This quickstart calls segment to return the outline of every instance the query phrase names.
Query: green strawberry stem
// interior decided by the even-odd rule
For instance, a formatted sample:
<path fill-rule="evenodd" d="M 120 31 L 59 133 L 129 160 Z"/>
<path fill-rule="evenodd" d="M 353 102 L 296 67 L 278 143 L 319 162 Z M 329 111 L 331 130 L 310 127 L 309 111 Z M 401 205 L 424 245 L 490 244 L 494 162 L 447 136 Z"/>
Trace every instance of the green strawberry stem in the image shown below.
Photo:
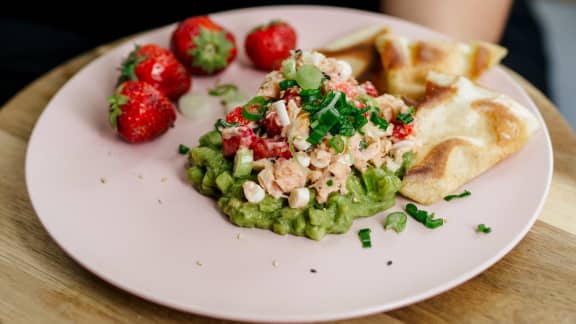
<path fill-rule="evenodd" d="M 137 65 L 146 59 L 146 56 L 137 55 L 141 45 L 135 45 L 134 49 L 127 57 L 122 63 L 120 70 L 121 72 L 120 76 L 118 80 L 118 84 L 127 81 L 137 81 L 138 78 L 135 72 L 135 69 Z"/>
<path fill-rule="evenodd" d="M 208 73 L 212 73 L 217 70 L 225 68 L 228 64 L 227 60 L 229 55 L 229 51 L 233 48 L 232 42 L 227 39 L 225 31 L 215 31 L 209 30 L 203 27 L 200 27 L 200 35 L 194 36 L 192 40 L 195 45 L 195 47 L 188 52 L 192 57 L 192 66 L 201 68 Z"/>
<path fill-rule="evenodd" d="M 128 102 L 128 98 L 120 94 L 121 90 L 120 88 L 116 93 L 108 98 L 109 104 L 109 121 L 113 129 L 117 130 L 117 122 L 118 118 L 122 113 L 121 107 Z"/>

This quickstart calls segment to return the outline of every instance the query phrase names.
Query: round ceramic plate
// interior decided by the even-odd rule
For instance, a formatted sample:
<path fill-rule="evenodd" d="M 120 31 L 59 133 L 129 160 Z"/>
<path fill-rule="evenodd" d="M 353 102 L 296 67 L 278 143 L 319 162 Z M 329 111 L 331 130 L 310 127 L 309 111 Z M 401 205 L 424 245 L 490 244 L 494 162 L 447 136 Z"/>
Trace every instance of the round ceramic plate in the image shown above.
<path fill-rule="evenodd" d="M 508 253 L 528 231 L 538 216 L 549 188 L 552 169 L 551 145 L 542 119 L 534 105 L 520 87 L 498 67 L 487 74 L 480 83 L 514 97 L 539 117 L 542 127 L 523 149 L 465 186 L 473 194 L 469 198 L 436 204 L 427 208 L 448 221 L 442 228 L 430 230 L 410 219 L 403 234 L 382 230 L 385 213 L 356 221 L 348 234 L 328 236 L 320 242 L 293 236 L 280 236 L 265 230 L 239 228 L 231 224 L 218 210 L 214 202 L 195 191 L 185 180 L 185 157 L 177 153 L 178 144 L 196 145 L 199 135 L 209 130 L 223 111 L 215 99 L 211 114 L 195 121 L 179 115 L 174 128 L 156 141 L 132 146 L 121 141 L 110 128 L 107 119 L 107 97 L 112 93 L 120 63 L 136 43 L 152 42 L 167 46 L 173 25 L 144 34 L 109 52 L 83 69 L 63 87 L 46 108 L 35 128 L 28 147 L 26 175 L 30 197 L 40 219 L 55 241 L 79 263 L 105 280 L 138 296 L 177 309 L 220 318 L 255 321 L 311 321 L 347 318 L 388 310 L 413 303 L 443 292 L 477 275 Z M 254 25 L 278 18 L 288 21 L 298 30 L 300 48 L 317 48 L 344 34 L 372 24 L 385 24 L 399 34 L 420 39 L 441 39 L 446 37 L 421 27 L 382 15 L 346 9 L 295 6 L 256 8 L 213 14 L 212 18 L 234 32 L 240 46 L 240 57 L 230 68 L 216 78 L 193 78 L 193 92 L 205 93 L 218 79 L 238 84 L 248 94 L 254 93 L 264 75 L 248 65 L 241 46 L 245 35 Z M 360 228 L 371 228 L 373 248 L 363 249 L 356 234 Z M 476 234 L 475 227 L 482 222 L 494 229 L 490 235 Z M 397 210 L 406 203 L 400 197 L 396 206 L 388 211 Z"/>

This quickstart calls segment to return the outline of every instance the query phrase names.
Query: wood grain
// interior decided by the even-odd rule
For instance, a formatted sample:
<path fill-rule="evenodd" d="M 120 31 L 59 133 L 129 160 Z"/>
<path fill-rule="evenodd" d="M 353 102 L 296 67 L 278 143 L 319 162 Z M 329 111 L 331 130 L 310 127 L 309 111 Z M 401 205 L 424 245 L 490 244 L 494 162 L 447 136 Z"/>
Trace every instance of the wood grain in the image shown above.
<path fill-rule="evenodd" d="M 26 190 L 24 176 L 24 164 L 26 144 L 36 120 L 48 101 L 65 82 L 83 66 L 111 47 L 105 46 L 77 58 L 50 72 L 20 92 L 0 110 L 0 249 L 0 323 L 184 323 L 231 323 L 175 311 L 143 300 L 126 293 L 106 283 L 85 270 L 63 253 L 45 231 L 31 207 Z M 540 109 L 548 125 L 555 151 L 555 163 L 552 187 L 541 217 L 525 239 L 509 254 L 494 266 L 470 281 L 441 295 L 417 304 L 390 312 L 333 323 L 410 323 L 414 322 L 439 323 L 449 322 L 468 323 L 498 322 L 531 323 L 545 322 L 556 323 L 576 323 L 576 236 L 558 228 L 565 228 L 576 234 L 576 136 L 552 104 L 538 91 L 520 77 L 510 72 L 523 85 Z"/>

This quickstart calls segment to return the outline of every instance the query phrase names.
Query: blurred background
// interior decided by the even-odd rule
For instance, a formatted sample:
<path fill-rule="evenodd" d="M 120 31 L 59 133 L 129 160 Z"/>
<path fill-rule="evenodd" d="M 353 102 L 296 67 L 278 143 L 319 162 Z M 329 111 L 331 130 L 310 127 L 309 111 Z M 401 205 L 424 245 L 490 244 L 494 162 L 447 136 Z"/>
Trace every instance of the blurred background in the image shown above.
<path fill-rule="evenodd" d="M 29 83 L 63 62 L 95 47 L 138 32 L 176 22 L 190 16 L 243 7 L 279 4 L 316 4 L 348 7 L 390 14 L 432 26 L 439 22 L 427 20 L 426 14 L 431 10 L 419 10 L 423 7 L 457 0 L 390 0 L 387 6 L 384 1 L 247 1 L 239 2 L 191 1 L 185 3 L 165 1 L 138 5 L 133 2 L 117 2 L 112 5 L 101 4 L 82 7 L 79 3 L 59 4 L 52 2 L 35 5 L 33 10 L 30 3 L 12 4 L 10 10 L 3 10 L 0 14 L 0 106 Z M 549 97 L 576 130 L 576 105 L 572 104 L 576 88 L 573 78 L 576 74 L 576 0 L 489 0 L 485 2 L 474 0 L 473 2 L 461 1 L 467 5 L 474 2 L 487 7 L 508 3 L 510 8 L 503 20 L 503 29 L 495 41 L 508 48 L 509 52 L 503 63 L 525 77 Z M 490 29 L 495 22 L 478 16 L 476 25 Z M 460 9 L 471 13 L 478 9 L 471 6 Z M 440 24 L 448 20 L 446 13 L 442 12 Z M 449 34 L 451 26 L 433 26 L 443 29 Z M 454 35 L 459 37 L 458 30 L 454 30 Z"/>

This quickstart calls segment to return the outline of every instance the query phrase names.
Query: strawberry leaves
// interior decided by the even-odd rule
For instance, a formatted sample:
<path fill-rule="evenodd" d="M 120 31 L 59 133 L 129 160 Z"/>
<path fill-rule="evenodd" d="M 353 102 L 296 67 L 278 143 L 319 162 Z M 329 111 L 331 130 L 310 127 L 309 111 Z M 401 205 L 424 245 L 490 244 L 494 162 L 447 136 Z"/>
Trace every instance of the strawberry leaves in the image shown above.
<path fill-rule="evenodd" d="M 116 93 L 108 98 L 109 106 L 109 121 L 112 127 L 116 130 L 117 126 L 118 117 L 122 114 L 122 106 L 128 102 L 128 98 L 120 94 L 120 90 Z"/>
<path fill-rule="evenodd" d="M 135 45 L 134 49 L 126 58 L 122 63 L 120 70 L 121 74 L 118 80 L 118 84 L 131 80 L 132 81 L 137 81 L 138 79 L 135 70 L 137 65 L 148 58 L 143 55 L 139 55 L 138 53 L 140 49 L 140 45 Z"/>
<path fill-rule="evenodd" d="M 225 68 L 228 64 L 229 51 L 234 47 L 234 44 L 226 38 L 226 33 L 223 31 L 213 31 L 200 26 L 200 34 L 191 39 L 196 46 L 189 51 L 189 55 L 193 56 L 192 66 L 201 68 L 210 74 L 217 70 Z"/>

